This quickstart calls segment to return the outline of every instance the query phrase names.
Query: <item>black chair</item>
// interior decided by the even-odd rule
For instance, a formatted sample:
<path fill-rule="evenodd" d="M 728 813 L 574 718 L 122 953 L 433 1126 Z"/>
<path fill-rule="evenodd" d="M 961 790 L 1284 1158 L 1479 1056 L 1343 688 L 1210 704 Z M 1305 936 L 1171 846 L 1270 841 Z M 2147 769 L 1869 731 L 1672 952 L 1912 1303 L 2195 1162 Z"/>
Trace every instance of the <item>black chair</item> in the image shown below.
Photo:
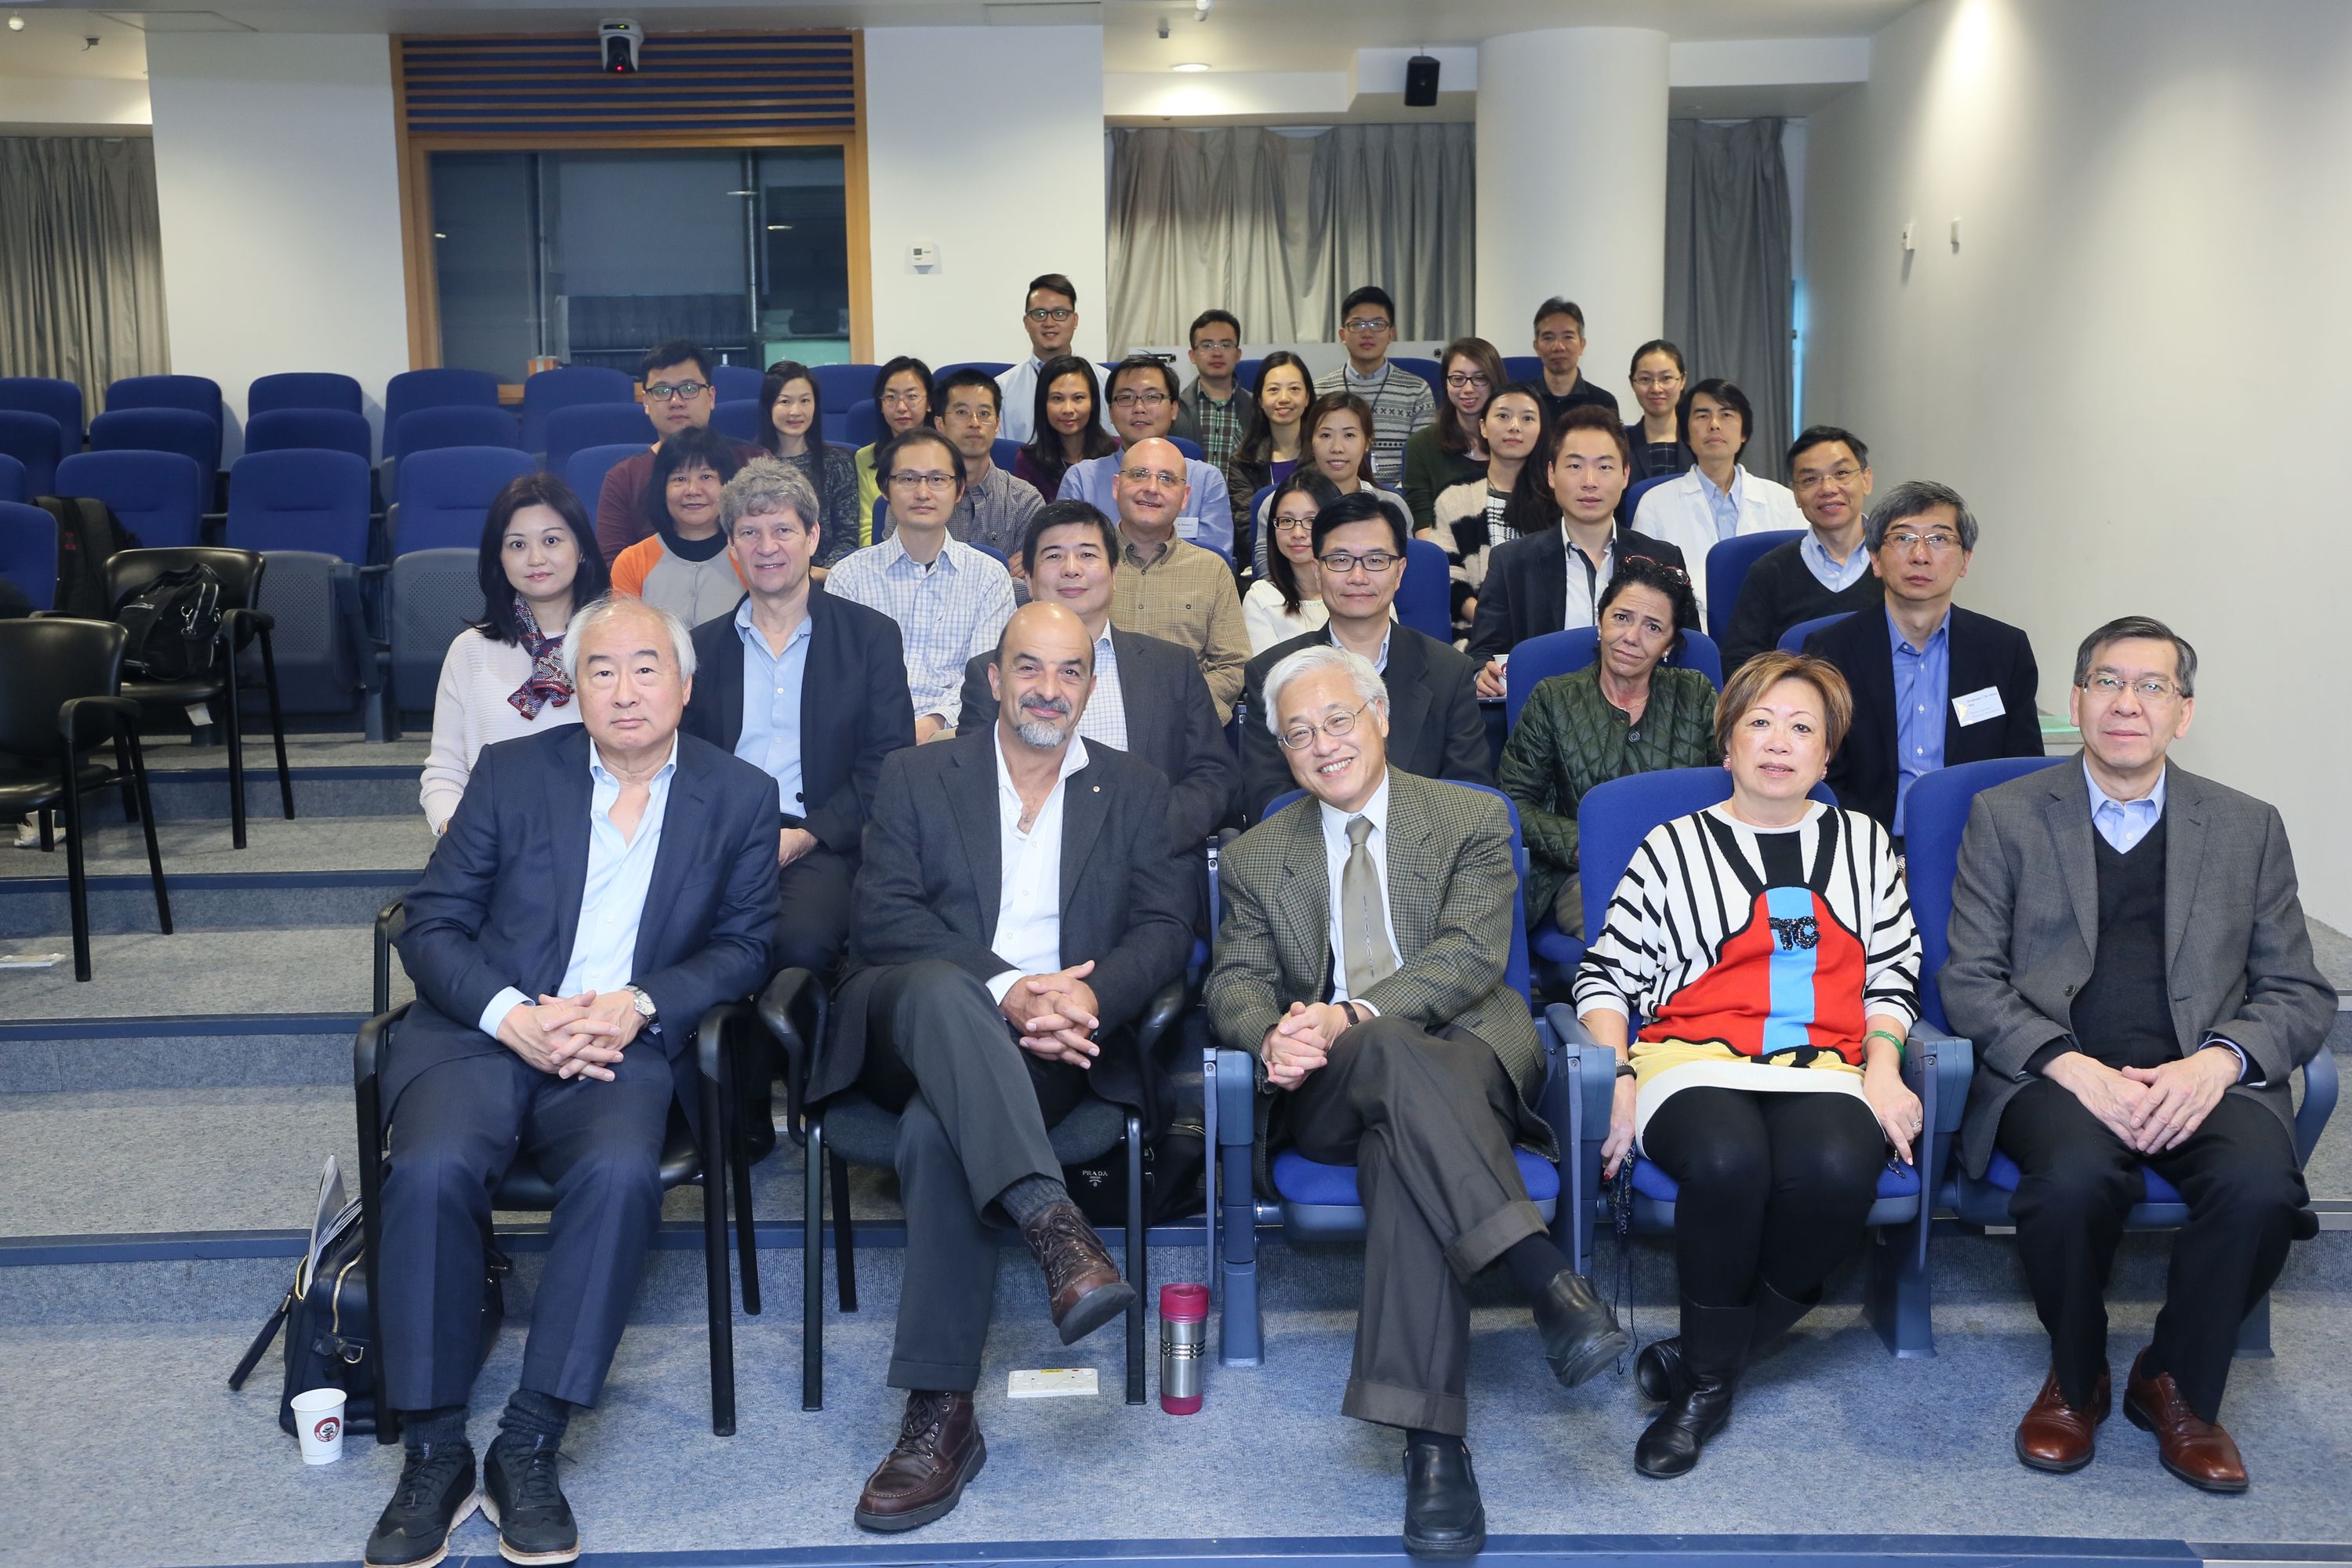
<path fill-rule="evenodd" d="M 836 1274 L 841 1311 L 856 1311 L 853 1223 L 849 1200 L 848 1164 L 894 1166 L 899 1117 L 853 1089 L 813 1108 L 804 1101 L 813 1044 L 824 1040 L 830 998 L 807 969 L 788 969 L 776 975 L 760 999 L 759 1012 L 782 1053 L 789 1127 L 804 1147 L 803 1409 L 823 1408 L 823 1232 L 826 1173 L 830 1173 L 833 1198 Z M 1137 1292 L 1126 1322 L 1126 1403 L 1145 1403 L 1144 1318 L 1148 1281 L 1148 1242 L 1143 1213 L 1144 1147 L 1138 1116 L 1091 1095 L 1049 1132 L 1055 1158 L 1065 1165 L 1094 1159 L 1124 1143 L 1127 1167 L 1126 1278 Z M 1180 977 L 1155 994 L 1137 1025 L 1137 1050 L 1150 1056 L 1185 1008 L 1186 986 Z"/>
<path fill-rule="evenodd" d="M 229 766 L 233 844 L 239 850 L 247 847 L 244 755 L 238 654 L 257 642 L 261 658 L 285 819 L 296 816 L 272 642 L 273 618 L 256 607 L 267 562 L 259 552 L 227 548 L 195 546 L 117 552 L 106 562 L 107 604 L 114 606 L 169 572 L 201 563 L 212 569 L 221 583 L 221 655 L 213 672 L 186 679 L 167 681 L 134 679 L 122 682 L 122 695 L 141 703 L 184 707 L 189 703 L 222 701 Z"/>
<path fill-rule="evenodd" d="M 0 621 L 0 821 L 37 811 L 41 819 L 43 851 L 55 847 L 51 814 L 62 804 L 66 827 L 69 900 L 76 980 L 92 979 L 82 798 L 87 791 L 121 785 L 129 789 L 142 824 L 160 931 L 171 935 L 173 925 L 137 727 L 138 705 L 122 695 L 121 667 L 128 634 L 111 622 L 44 616 Z M 119 763 L 111 769 L 93 759 L 94 749 L 111 737 Z"/>

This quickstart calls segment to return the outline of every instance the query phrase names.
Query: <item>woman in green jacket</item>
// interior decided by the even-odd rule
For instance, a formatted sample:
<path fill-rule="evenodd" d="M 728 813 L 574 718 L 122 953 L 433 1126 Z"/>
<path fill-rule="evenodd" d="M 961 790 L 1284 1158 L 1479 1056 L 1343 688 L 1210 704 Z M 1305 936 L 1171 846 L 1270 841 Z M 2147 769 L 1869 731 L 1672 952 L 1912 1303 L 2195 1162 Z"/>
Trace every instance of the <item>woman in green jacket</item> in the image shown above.
<path fill-rule="evenodd" d="M 1706 765 L 1721 761 L 1711 738 L 1716 690 L 1704 673 L 1661 666 L 1682 644 L 1681 624 L 1692 617 L 1692 591 L 1686 574 L 1643 555 L 1622 558 L 1598 605 L 1599 658 L 1587 668 L 1542 680 L 1530 694 L 1501 757 L 1498 783 L 1517 808 L 1529 861 L 1526 895 L 1530 925 L 1549 912 L 1563 933 L 1583 935 L 1577 811 L 1584 792 L 1600 784 L 1641 772 Z"/>

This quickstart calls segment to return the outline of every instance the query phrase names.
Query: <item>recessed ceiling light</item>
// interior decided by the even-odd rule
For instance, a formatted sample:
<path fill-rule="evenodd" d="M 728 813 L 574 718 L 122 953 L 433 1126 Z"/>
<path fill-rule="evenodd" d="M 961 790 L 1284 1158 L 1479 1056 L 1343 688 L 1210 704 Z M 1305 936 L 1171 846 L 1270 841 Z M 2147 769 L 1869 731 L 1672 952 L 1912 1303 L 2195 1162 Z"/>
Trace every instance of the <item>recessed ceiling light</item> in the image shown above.
<path fill-rule="evenodd" d="M 1185 62 L 1173 65 L 1171 68 L 1176 71 L 1192 73 L 1208 71 L 1212 68 L 1209 64 L 1202 62 Z"/>

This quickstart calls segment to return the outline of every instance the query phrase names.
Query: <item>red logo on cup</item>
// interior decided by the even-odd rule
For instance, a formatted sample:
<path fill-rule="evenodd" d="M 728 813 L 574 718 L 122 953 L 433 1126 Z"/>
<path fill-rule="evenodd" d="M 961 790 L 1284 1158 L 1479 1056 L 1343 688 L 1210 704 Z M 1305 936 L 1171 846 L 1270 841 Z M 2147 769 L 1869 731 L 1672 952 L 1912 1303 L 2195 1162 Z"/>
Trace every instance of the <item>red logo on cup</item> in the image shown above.
<path fill-rule="evenodd" d="M 340 1418 L 331 1415 L 322 1418 L 314 1425 L 312 1434 L 315 1439 L 321 1443 L 331 1443 L 337 1440 L 340 1431 Z"/>

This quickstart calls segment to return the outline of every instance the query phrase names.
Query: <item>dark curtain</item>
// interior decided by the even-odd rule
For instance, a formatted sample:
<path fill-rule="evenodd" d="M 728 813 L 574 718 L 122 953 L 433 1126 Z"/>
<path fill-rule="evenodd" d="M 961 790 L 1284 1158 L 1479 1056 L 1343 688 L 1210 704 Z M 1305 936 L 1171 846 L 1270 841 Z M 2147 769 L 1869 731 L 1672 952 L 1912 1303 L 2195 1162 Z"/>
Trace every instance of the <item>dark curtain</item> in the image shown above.
<path fill-rule="evenodd" d="M 1399 338 L 1446 337 L 1473 319 L 1475 184 L 1471 124 L 1342 125 L 1299 136 L 1255 127 L 1109 132 L 1109 341 L 1116 353 L 1135 344 L 1181 343 L 1191 320 L 1202 309 L 1221 305 L 1241 317 L 1246 342 L 1327 341 L 1336 336 L 1338 303 L 1357 284 L 1377 280 L 1396 300 Z"/>
<path fill-rule="evenodd" d="M 1784 452 L 1792 435 L 1791 222 L 1780 119 L 1761 119 L 1727 124 L 1675 119 L 1669 128 L 1664 335 L 1684 349 L 1692 380 L 1720 376 L 1745 392 L 1756 412 L 1756 427 L 1741 460 L 1750 471 L 1785 481 Z"/>
<path fill-rule="evenodd" d="M 0 136 L 0 374 L 48 376 L 79 383 L 90 413 L 100 412 L 104 387 L 120 377 L 169 371 L 153 148 L 145 138 L 76 136 Z"/>

